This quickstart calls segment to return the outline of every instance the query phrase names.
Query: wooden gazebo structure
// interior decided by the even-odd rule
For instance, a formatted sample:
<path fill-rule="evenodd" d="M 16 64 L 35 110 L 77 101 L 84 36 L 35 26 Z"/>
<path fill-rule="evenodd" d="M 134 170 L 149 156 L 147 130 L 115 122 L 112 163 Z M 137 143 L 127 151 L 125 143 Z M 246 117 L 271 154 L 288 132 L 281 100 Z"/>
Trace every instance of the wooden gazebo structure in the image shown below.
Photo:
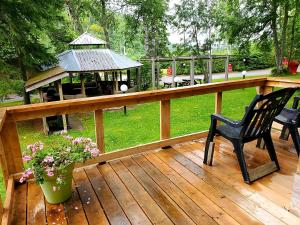
<path fill-rule="evenodd" d="M 40 98 L 42 102 L 48 101 L 70 99 L 91 96 L 104 95 L 118 93 L 121 85 L 125 83 L 129 88 L 129 92 L 140 90 L 140 85 L 141 81 L 140 72 L 141 63 L 133 60 L 124 55 L 119 54 L 110 49 L 105 48 L 106 42 L 93 36 L 86 32 L 70 43 L 70 49 L 58 55 L 57 54 L 58 64 L 38 74 L 26 82 L 25 87 L 27 93 L 37 89 L 39 90 Z M 62 116 L 64 130 L 67 130 L 67 124 L 66 115 Z M 45 117 L 43 120 L 45 134 L 49 131 Z M 78 76 L 80 77 L 80 84 L 73 83 L 73 77 Z M 93 76 L 93 81 L 85 83 L 85 78 Z M 135 70 L 135 79 L 132 79 L 131 73 L 134 68 Z M 62 82 L 62 78 L 69 77 L 69 82 Z M 51 88 L 51 94 L 57 96 L 49 98 L 49 91 Z M 124 79 L 123 71 L 126 71 L 126 79 Z"/>

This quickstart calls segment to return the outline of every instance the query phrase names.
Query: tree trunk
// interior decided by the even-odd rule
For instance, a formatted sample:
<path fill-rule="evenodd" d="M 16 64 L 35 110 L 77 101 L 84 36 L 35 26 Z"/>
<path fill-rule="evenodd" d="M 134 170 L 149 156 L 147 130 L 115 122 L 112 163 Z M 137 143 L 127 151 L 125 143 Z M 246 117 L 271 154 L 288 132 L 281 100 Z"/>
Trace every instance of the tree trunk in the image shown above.
<path fill-rule="evenodd" d="M 271 21 L 271 27 L 273 35 L 274 44 L 275 50 L 276 63 L 277 73 L 282 73 L 283 68 L 282 67 L 282 57 L 281 53 L 280 44 L 278 39 L 277 26 L 277 9 L 278 7 L 277 0 L 272 0 L 272 5 L 271 12 L 272 16 Z"/>
<path fill-rule="evenodd" d="M 282 63 L 282 59 L 284 56 L 286 51 L 285 49 L 286 43 L 287 27 L 288 21 L 289 15 L 288 17 L 289 7 L 289 3 L 287 0 L 284 6 L 284 14 L 282 30 L 281 47 L 281 61 Z"/>
<path fill-rule="evenodd" d="M 21 75 L 24 82 L 28 81 L 27 80 L 27 74 L 25 66 L 20 56 L 19 59 L 19 64 L 21 71 Z M 28 104 L 32 103 L 30 101 L 30 93 L 25 91 L 25 87 L 24 86 L 23 92 L 24 104 Z"/>
<path fill-rule="evenodd" d="M 299 14 L 298 10 L 299 12 L 299 0 L 296 0 L 295 3 L 296 7 L 295 8 L 295 14 L 293 18 L 291 32 L 290 48 L 289 53 L 289 60 L 290 62 L 294 53 L 294 48 L 295 34 L 295 30 L 296 22 Z"/>
<path fill-rule="evenodd" d="M 106 46 L 109 50 L 111 46 L 110 47 L 110 42 L 108 30 L 107 19 L 106 4 L 106 0 L 101 0 L 102 17 L 102 21 L 101 21 L 105 37 L 106 45 Z"/>

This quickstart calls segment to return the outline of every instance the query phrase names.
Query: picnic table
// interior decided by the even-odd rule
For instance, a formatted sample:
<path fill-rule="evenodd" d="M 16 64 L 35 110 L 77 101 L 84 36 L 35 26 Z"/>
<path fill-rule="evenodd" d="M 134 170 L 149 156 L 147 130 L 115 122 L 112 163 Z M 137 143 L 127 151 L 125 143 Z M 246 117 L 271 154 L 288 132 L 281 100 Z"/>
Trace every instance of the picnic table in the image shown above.
<path fill-rule="evenodd" d="M 180 81 L 175 82 L 175 87 L 190 86 L 191 82 L 191 79 L 189 78 L 185 78 L 183 79 L 178 80 Z M 170 88 L 172 87 L 172 82 L 170 81 L 164 81 L 163 84 L 164 89 L 165 87 Z M 194 85 L 201 84 L 202 84 L 202 80 L 201 78 L 197 78 L 195 79 L 194 80 Z"/>

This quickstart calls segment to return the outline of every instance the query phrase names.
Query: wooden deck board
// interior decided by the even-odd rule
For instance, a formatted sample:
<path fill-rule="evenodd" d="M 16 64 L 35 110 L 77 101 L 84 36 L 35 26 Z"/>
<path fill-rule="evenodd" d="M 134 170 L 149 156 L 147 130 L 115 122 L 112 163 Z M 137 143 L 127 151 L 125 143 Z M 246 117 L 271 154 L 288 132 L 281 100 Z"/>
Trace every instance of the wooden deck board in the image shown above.
<path fill-rule="evenodd" d="M 13 198 L 12 224 L 70 224 L 74 225 L 101 224 L 161 224 L 165 225 L 174 224 L 266 224 L 300 224 L 300 219 L 288 211 L 297 163 L 297 157 L 291 141 L 280 140 L 277 132 L 273 139 L 281 170 L 265 177 L 249 185 L 244 183 L 231 144 L 220 137 L 216 138 L 215 152 L 212 167 L 203 164 L 203 160 L 205 139 L 176 145 L 172 148 L 159 151 L 153 151 L 109 162 L 104 165 L 92 166 L 74 171 L 73 195 L 66 203 L 57 205 L 51 205 L 46 202 L 39 186 L 31 182 L 16 186 Z M 264 163 L 268 160 L 267 151 L 255 148 L 255 143 L 251 143 L 245 146 L 245 153 L 249 167 L 255 167 Z"/>

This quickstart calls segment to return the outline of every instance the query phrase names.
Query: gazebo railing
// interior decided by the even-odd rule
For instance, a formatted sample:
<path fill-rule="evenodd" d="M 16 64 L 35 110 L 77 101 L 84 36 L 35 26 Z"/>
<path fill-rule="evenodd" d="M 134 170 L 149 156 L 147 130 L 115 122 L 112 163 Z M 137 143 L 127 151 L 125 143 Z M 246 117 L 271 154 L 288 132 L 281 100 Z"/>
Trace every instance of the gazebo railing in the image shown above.
<path fill-rule="evenodd" d="M 77 164 L 77 167 L 99 163 L 158 148 L 169 146 L 180 143 L 206 137 L 207 131 L 194 133 L 176 137 L 171 137 L 170 127 L 171 109 L 170 100 L 179 98 L 215 93 L 215 113 L 221 113 L 222 109 L 222 93 L 226 91 L 252 87 L 257 87 L 258 93 L 264 94 L 272 91 L 274 87 L 300 87 L 300 81 L 280 78 L 254 78 L 242 80 L 230 81 L 201 85 L 150 91 L 133 93 L 110 96 L 105 96 L 53 102 L 36 104 L 5 108 L 0 113 L 0 154 L 1 166 L 7 191 L 6 199 L 3 210 L 2 204 L 0 204 L 0 211 L 3 211 L 2 221 L 9 221 L 11 215 L 12 194 L 14 190 L 14 182 L 18 180 L 19 175 L 23 170 L 22 154 L 20 146 L 16 122 L 57 115 L 87 112 L 94 112 L 95 122 L 95 131 L 97 144 L 102 153 L 99 157 L 90 160 L 83 164 Z M 146 103 L 148 102 L 160 102 L 160 140 L 153 142 L 111 152 L 105 152 L 104 128 L 103 118 L 103 110 L 108 108 L 126 106 Z"/>

